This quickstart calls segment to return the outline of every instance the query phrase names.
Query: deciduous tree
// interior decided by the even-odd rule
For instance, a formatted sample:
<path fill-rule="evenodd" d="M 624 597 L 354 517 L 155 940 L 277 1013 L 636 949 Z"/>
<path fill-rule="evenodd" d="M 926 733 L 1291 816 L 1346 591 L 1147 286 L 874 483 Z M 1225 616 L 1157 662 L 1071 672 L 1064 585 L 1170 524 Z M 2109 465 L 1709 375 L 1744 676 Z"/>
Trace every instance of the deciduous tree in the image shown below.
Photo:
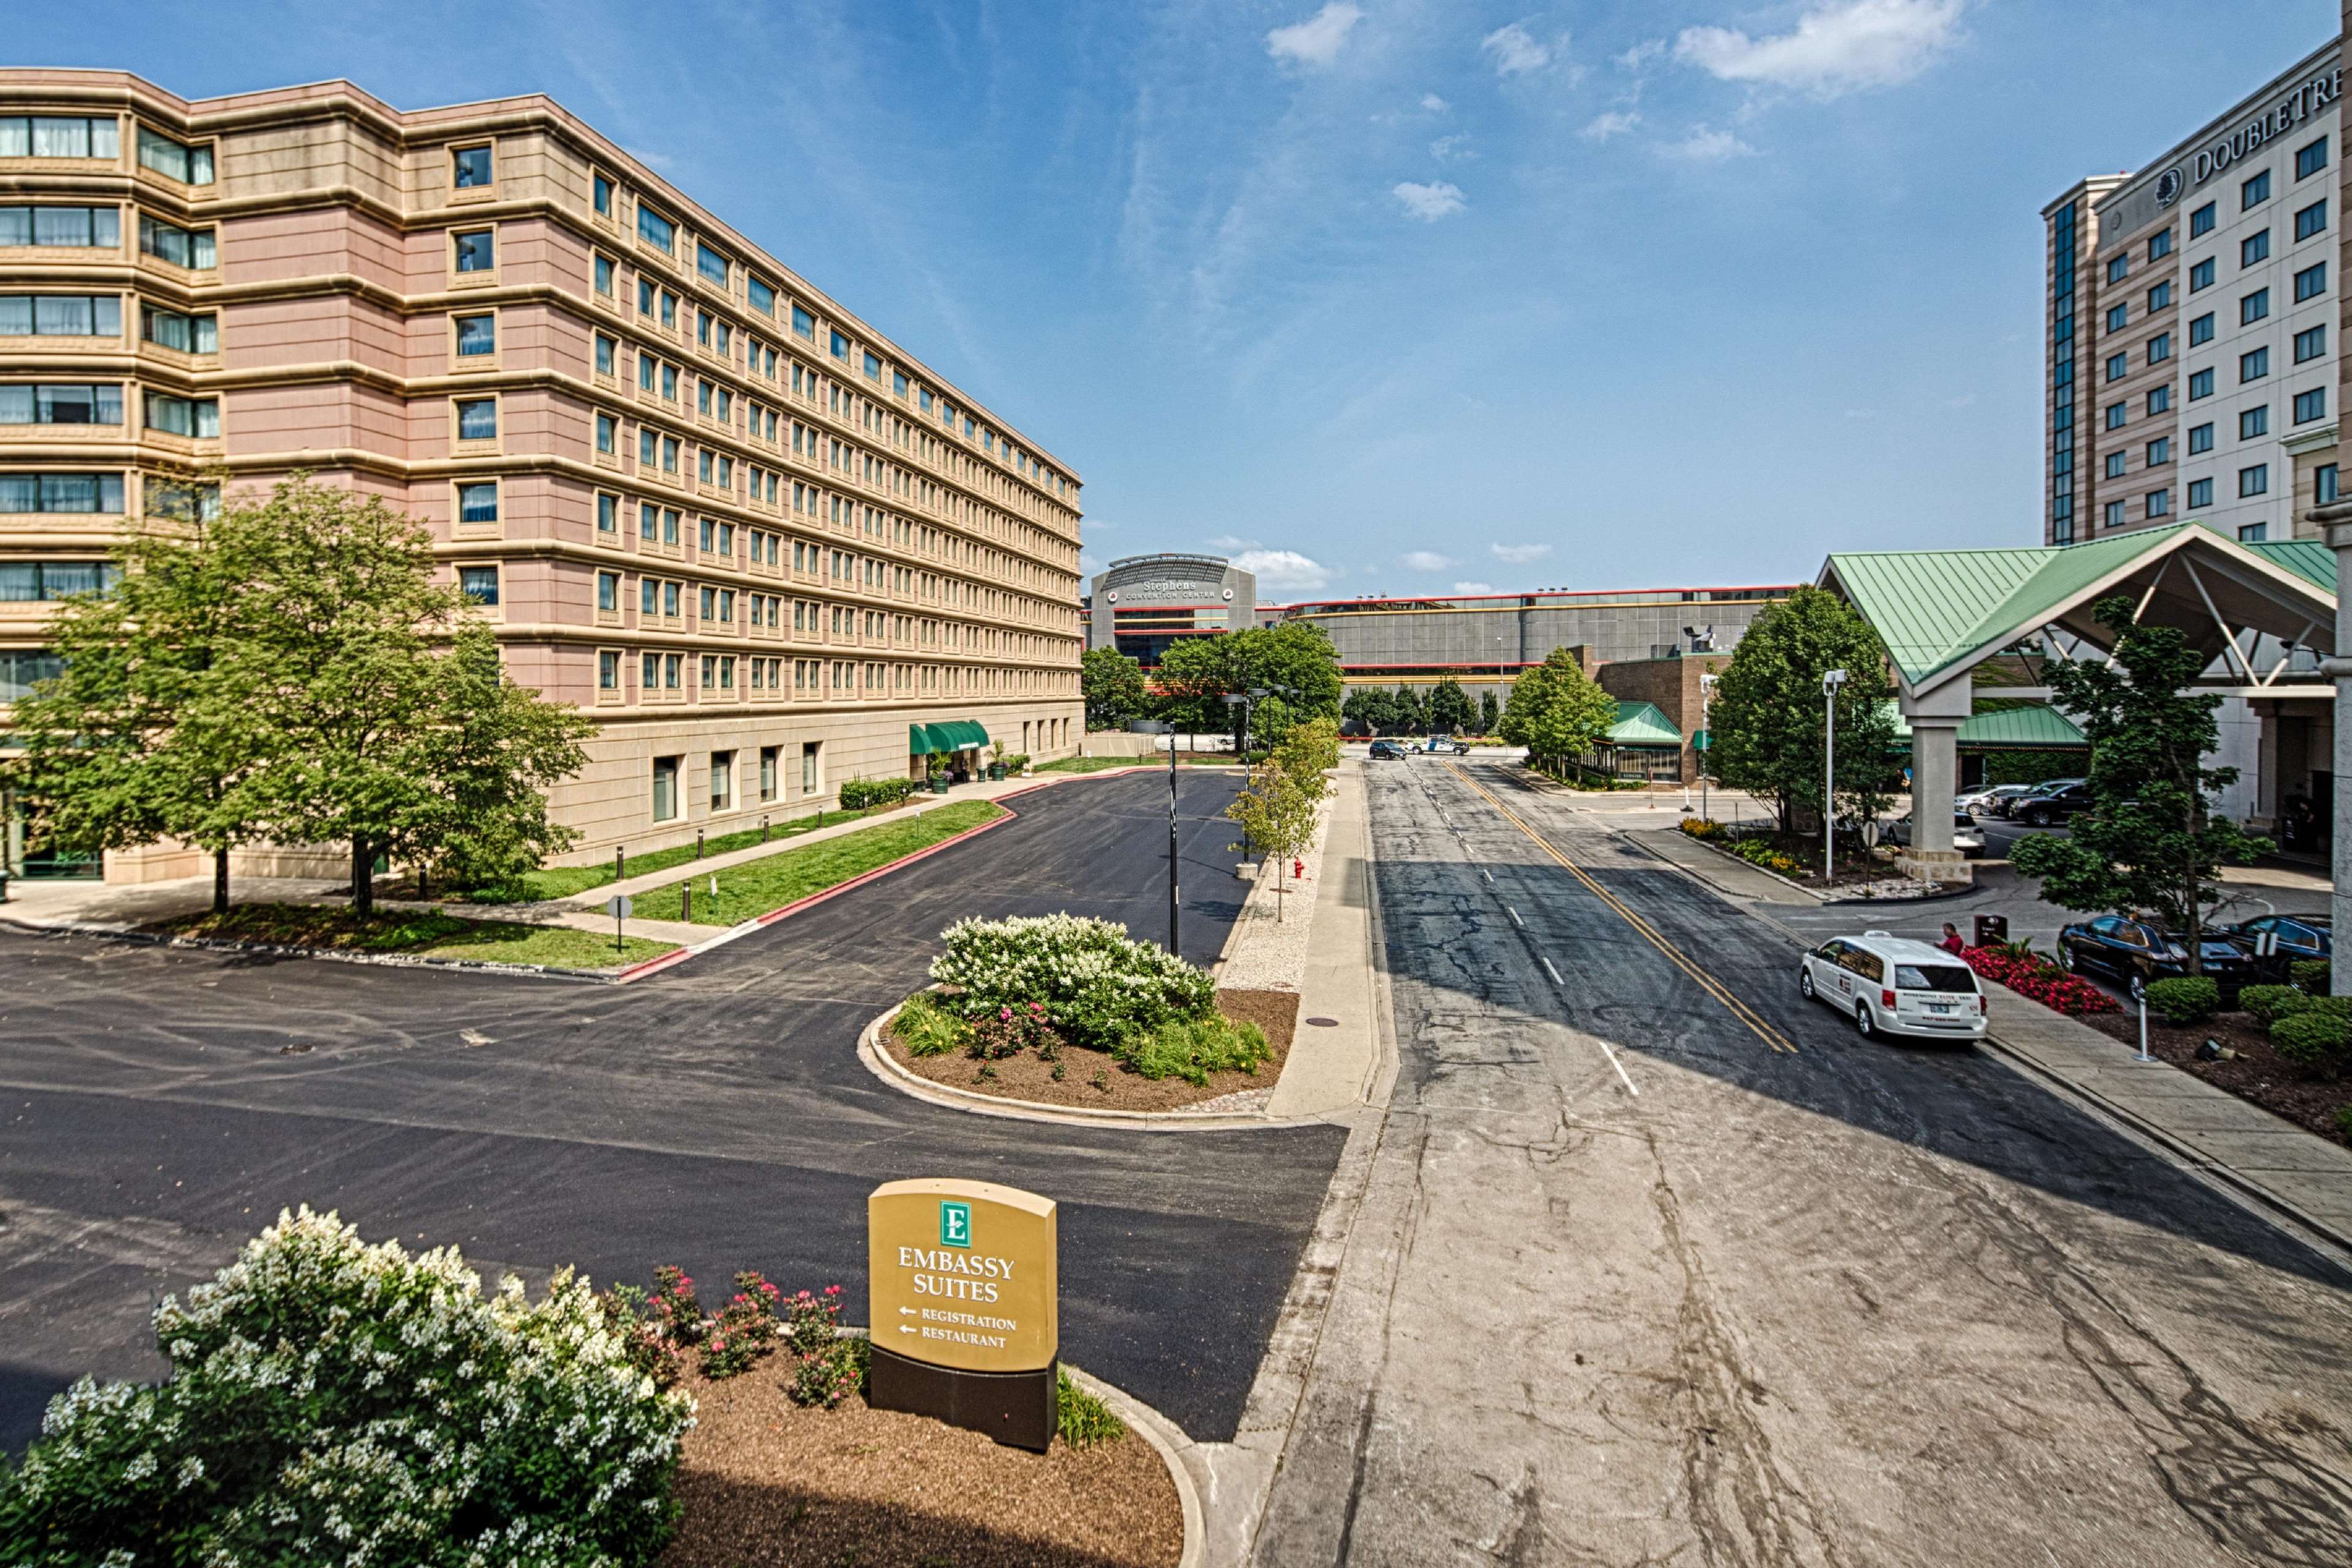
<path fill-rule="evenodd" d="M 1124 730 L 1129 721 L 1145 714 L 1149 697 L 1139 664 L 1112 646 L 1088 649 L 1082 657 L 1081 679 L 1087 730 Z"/>
<path fill-rule="evenodd" d="M 1771 802 L 1783 833 L 1794 832 L 1798 811 L 1818 811 L 1822 805 L 1826 737 L 1822 676 L 1832 668 L 1843 668 L 1848 676 L 1836 699 L 1836 796 L 1845 813 L 1864 819 L 1879 816 L 1901 779 L 1890 683 L 1877 636 L 1854 610 L 1825 590 L 1804 585 L 1758 617 L 1722 671 L 1710 703 L 1710 772 L 1716 781 Z"/>
<path fill-rule="evenodd" d="M 1526 746 L 1536 763 L 1562 763 L 1597 750 L 1617 718 L 1617 700 L 1591 680 L 1569 647 L 1554 647 L 1541 664 L 1518 675 L 1500 718 L 1500 735 L 1507 743 Z"/>
<path fill-rule="evenodd" d="M 1449 676 L 1440 679 L 1431 693 L 1428 709 L 1428 717 L 1431 730 L 1444 733 L 1459 733 L 1470 728 L 1476 720 L 1476 709 L 1457 679 Z"/>

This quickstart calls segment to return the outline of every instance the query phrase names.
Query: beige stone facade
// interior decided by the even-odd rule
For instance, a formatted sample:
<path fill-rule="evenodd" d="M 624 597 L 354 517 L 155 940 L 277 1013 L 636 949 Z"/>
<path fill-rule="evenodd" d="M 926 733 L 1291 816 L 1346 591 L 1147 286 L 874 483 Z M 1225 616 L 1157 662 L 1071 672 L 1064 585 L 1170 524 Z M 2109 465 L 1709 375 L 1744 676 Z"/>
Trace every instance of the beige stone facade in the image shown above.
<path fill-rule="evenodd" d="M 849 778 L 919 772 L 908 725 L 977 719 L 1008 752 L 1066 754 L 1080 737 L 1079 482 L 1074 471 L 556 104 L 538 95 L 404 113 L 342 81 L 190 102 L 118 71 L 5 70 L 0 89 L 0 705 L 42 673 L 41 630 L 58 592 L 79 584 L 119 530 L 150 513 L 174 466 L 221 464 L 233 489 L 303 469 L 382 495 L 429 525 L 448 567 L 499 626 L 512 675 L 603 720 L 586 770 L 554 792 L 557 816 L 583 832 L 579 858 L 652 847 L 815 807 Z"/>

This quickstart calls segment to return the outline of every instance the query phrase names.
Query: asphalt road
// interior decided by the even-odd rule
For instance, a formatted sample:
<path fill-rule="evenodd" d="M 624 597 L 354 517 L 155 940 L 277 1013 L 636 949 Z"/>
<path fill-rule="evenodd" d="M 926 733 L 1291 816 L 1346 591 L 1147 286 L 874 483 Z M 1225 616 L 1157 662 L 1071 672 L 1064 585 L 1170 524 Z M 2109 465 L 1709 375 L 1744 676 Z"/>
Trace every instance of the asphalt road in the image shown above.
<path fill-rule="evenodd" d="M 862 1024 L 920 983 L 941 929 L 957 917 L 1069 910 L 1126 921 L 1139 936 L 1165 933 L 1166 784 L 1154 776 L 1076 782 L 1013 801 L 1019 819 L 645 983 L 620 988 L 480 974 L 247 957 L 0 931 L 0 1440 L 16 1447 L 36 1432 L 42 1404 L 74 1375 L 159 1375 L 145 1321 L 153 1299 L 206 1277 L 285 1205 L 335 1208 L 370 1238 L 460 1246 L 470 1259 L 536 1279 L 567 1262 L 597 1279 L 646 1279 L 657 1263 L 678 1262 L 717 1300 L 736 1268 L 758 1268 L 787 1289 L 840 1281 L 864 1321 L 864 1197 L 880 1182 L 929 1174 L 1009 1182 L 1060 1201 L 1063 1354 L 1159 1407 L 1200 1439 L 1230 1437 L 1344 1138 L 1338 1129 L 1166 1135 L 1012 1121 L 934 1108 L 881 1085 L 853 1054 Z M 1213 959 L 1239 907 L 1223 808 L 1238 781 L 1207 770 L 1181 774 L 1187 957 Z"/>
<path fill-rule="evenodd" d="M 1509 768 L 1476 763 L 1367 771 L 1402 1063 L 1395 1099 L 1258 1551 L 1263 1563 L 1576 1563 L 2078 1564 L 2344 1563 L 2352 1550 L 2352 1275 L 1977 1049 L 1871 1044 L 1794 990 L 1796 942 Z"/>

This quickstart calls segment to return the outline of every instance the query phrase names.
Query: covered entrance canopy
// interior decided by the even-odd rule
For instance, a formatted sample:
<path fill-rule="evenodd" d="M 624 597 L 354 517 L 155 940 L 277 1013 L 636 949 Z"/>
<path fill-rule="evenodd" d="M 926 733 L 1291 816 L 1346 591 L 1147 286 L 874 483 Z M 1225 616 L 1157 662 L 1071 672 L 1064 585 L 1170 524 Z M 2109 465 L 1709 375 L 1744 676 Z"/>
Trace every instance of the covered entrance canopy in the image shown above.
<path fill-rule="evenodd" d="M 2124 533 L 2082 545 L 2014 549 L 1832 553 L 1817 583 L 1849 602 L 1871 625 L 1888 651 L 1902 715 L 1914 732 L 1914 843 L 1905 857 L 1916 869 L 1958 879 L 1968 872 L 1949 843 L 1958 731 L 1972 719 L 1976 695 L 2047 701 L 2040 670 L 2051 659 L 2111 652 L 2113 635 L 2093 614 L 2099 602 L 2119 595 L 2132 601 L 2141 623 L 2178 627 L 2209 661 L 2200 689 L 2245 698 L 2333 697 L 2333 688 L 2318 676 L 2315 660 L 2336 653 L 2336 575 L 2333 551 L 2315 542 L 2242 544 L 2194 523 Z"/>
<path fill-rule="evenodd" d="M 988 746 L 991 742 L 984 725 L 974 721 L 945 721 L 928 725 L 910 724 L 909 750 L 911 753 L 925 754 L 940 752 L 952 752 Z"/>
<path fill-rule="evenodd" d="M 1615 722 L 1605 731 L 1599 751 L 1601 768 L 1617 777 L 1669 781 L 1680 779 L 1684 737 L 1669 718 L 1656 704 L 1643 700 L 1619 700 Z"/>

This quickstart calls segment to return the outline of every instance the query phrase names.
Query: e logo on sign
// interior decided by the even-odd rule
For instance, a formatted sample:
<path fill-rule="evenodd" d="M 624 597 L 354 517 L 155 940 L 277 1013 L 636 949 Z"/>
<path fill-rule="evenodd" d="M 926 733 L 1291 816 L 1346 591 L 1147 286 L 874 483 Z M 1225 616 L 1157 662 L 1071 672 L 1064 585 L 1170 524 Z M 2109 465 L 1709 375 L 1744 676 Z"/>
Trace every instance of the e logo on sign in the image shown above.
<path fill-rule="evenodd" d="M 959 1248 L 970 1248 L 971 1242 L 971 1205 L 963 1202 L 941 1201 L 940 1214 L 940 1241 L 941 1246 Z"/>

